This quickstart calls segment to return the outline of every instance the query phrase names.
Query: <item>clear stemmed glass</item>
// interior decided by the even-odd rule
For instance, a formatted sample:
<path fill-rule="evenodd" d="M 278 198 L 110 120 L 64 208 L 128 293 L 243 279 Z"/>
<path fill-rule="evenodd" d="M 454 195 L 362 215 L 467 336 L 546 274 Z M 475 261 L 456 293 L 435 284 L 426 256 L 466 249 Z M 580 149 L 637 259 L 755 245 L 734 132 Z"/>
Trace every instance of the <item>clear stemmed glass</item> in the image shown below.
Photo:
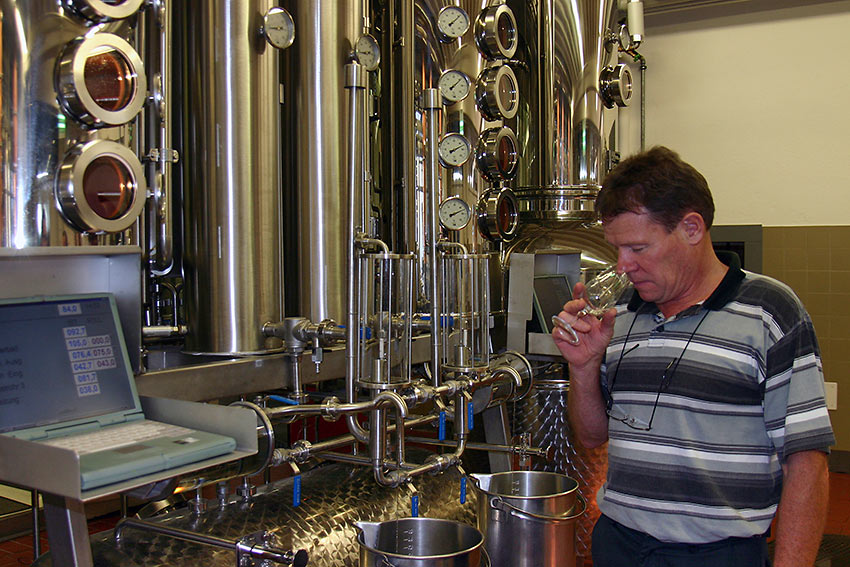
<path fill-rule="evenodd" d="M 583 298 L 587 305 L 576 314 L 580 317 L 590 315 L 602 317 L 606 311 L 615 305 L 617 301 L 631 283 L 625 274 L 619 274 L 614 265 L 601 272 L 585 284 L 585 290 Z M 557 315 L 552 316 L 552 322 L 569 333 L 572 344 L 579 344 L 580 340 L 576 332 L 569 323 Z"/>
<path fill-rule="evenodd" d="M 631 283 L 625 274 L 618 273 L 614 265 L 602 271 L 585 285 L 584 298 L 587 304 L 579 313 L 588 314 L 600 317 L 609 309 L 615 305 L 617 301 Z"/>

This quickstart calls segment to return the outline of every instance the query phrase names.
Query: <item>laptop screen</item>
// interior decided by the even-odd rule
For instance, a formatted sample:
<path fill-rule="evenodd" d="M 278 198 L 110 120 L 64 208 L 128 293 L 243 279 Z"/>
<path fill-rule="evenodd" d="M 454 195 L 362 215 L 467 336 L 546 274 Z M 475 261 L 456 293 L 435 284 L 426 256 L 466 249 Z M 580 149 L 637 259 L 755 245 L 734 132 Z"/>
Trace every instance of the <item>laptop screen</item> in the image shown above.
<path fill-rule="evenodd" d="M 135 409 L 137 405 L 113 298 L 107 295 L 3 300 L 0 304 L 0 433 L 45 426 Z"/>

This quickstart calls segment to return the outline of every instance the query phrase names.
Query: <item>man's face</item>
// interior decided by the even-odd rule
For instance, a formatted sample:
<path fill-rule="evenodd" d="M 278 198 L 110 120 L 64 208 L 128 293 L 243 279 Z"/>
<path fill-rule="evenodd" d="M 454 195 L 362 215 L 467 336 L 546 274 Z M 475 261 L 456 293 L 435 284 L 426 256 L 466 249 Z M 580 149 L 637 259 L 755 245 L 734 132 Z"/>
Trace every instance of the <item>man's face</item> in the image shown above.
<path fill-rule="evenodd" d="M 649 214 L 645 212 L 639 214 L 627 212 L 605 221 L 603 227 L 605 237 L 618 251 L 617 271 L 626 273 L 643 300 L 656 303 L 660 307 L 669 302 L 677 300 L 685 291 L 689 284 L 690 259 L 689 254 L 691 248 L 688 243 L 681 222 L 671 233 L 662 225 L 651 220 Z"/>

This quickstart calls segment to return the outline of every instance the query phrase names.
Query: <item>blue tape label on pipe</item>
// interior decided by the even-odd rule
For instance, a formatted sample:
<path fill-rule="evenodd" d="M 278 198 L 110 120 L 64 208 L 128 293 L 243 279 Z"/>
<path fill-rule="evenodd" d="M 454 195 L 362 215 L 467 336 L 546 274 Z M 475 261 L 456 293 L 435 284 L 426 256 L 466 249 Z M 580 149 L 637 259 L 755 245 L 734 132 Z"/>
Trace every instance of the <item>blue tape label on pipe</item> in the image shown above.
<path fill-rule="evenodd" d="M 444 441 L 446 437 L 446 414 L 443 410 L 439 414 L 438 440 Z"/>
<path fill-rule="evenodd" d="M 473 409 L 473 404 L 471 401 L 467 403 L 468 413 L 468 418 L 469 430 L 473 430 L 473 418 L 474 414 Z"/>
<path fill-rule="evenodd" d="M 411 498 L 411 517 L 419 517 L 419 496 L 414 494 Z"/>
<path fill-rule="evenodd" d="M 296 475 L 293 479 L 293 506 L 296 507 L 300 506 L 301 502 L 301 475 Z"/>
<path fill-rule="evenodd" d="M 467 478 L 465 477 L 461 477 L 460 486 L 460 504 L 465 504 L 466 500 L 467 488 Z"/>

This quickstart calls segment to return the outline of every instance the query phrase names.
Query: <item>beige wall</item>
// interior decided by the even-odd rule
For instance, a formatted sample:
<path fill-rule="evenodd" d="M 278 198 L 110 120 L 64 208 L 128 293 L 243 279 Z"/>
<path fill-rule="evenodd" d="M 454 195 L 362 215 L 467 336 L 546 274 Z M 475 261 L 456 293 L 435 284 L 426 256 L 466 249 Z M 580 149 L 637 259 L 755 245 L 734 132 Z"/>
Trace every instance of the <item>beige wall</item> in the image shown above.
<path fill-rule="evenodd" d="M 794 286 L 812 315 L 821 344 L 827 380 L 838 382 L 838 411 L 831 412 L 840 450 L 850 450 L 850 105 L 850 74 L 845 42 L 850 24 L 850 1 L 841 1 L 748 12 L 742 5 L 709 14 L 679 13 L 658 24 L 659 18 L 648 17 L 646 40 L 640 51 L 647 59 L 646 145 L 664 144 L 676 150 L 705 174 L 716 199 L 718 224 L 760 224 L 764 226 L 764 272 Z M 621 150 L 626 154 L 639 149 L 639 104 L 637 95 L 633 106 L 620 115 Z"/>

